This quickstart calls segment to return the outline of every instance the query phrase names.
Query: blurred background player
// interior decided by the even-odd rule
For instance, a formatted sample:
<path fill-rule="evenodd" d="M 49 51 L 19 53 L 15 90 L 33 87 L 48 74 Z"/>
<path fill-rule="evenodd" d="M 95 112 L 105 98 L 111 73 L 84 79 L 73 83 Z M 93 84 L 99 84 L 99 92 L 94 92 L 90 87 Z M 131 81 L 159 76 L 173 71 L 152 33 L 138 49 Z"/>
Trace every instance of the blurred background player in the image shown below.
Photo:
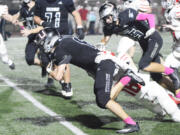
<path fill-rule="evenodd" d="M 13 70 L 14 68 L 15 70 L 15 65 L 13 61 L 8 57 L 7 51 L 3 38 L 1 34 L 0 35 L 0 55 L 3 62 L 4 63 L 9 65 L 9 68 Z M 12 17 L 9 13 L 8 15 L 8 9 L 7 5 L 0 5 L 0 17 L 8 21 L 12 22 Z"/>
<path fill-rule="evenodd" d="M 180 66 L 180 4 L 175 0 L 161 0 L 163 8 L 165 8 L 164 16 L 166 20 L 167 24 L 164 24 L 163 27 L 170 29 L 173 39 L 174 43 L 173 41 L 172 51 L 167 57 L 165 60 L 165 65 L 169 67 L 172 67 L 177 73 L 178 75 L 178 70 Z M 179 84 L 176 88 L 175 86 L 175 94 L 177 98 L 180 98 L 180 81 Z"/>
<path fill-rule="evenodd" d="M 43 26 L 44 28 L 48 27 L 55 28 L 59 31 L 59 33 L 64 35 L 68 35 L 69 30 L 68 29 L 68 13 L 71 13 L 73 16 L 76 22 L 77 26 L 77 31 L 76 29 L 77 36 L 79 39 L 83 39 L 84 37 L 84 32 L 82 24 L 81 17 L 79 13 L 75 8 L 74 4 L 72 0 L 37 0 L 35 6 L 35 14 L 34 19 L 37 24 Z M 61 92 L 63 96 L 68 98 L 73 96 L 73 91 L 71 87 L 70 78 L 70 68 L 68 64 L 66 71 L 66 72 L 64 75 L 64 82 L 60 82 L 62 85 L 62 90 Z M 48 78 L 48 80 L 47 84 L 52 84 L 53 80 L 50 78 Z"/>

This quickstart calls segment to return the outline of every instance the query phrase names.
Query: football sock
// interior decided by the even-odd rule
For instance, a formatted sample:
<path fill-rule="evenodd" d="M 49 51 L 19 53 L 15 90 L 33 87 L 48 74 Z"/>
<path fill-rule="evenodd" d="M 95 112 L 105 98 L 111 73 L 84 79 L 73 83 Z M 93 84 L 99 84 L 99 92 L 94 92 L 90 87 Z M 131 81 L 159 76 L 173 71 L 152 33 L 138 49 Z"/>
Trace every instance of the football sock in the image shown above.
<path fill-rule="evenodd" d="M 180 98 L 180 90 L 176 95 L 177 98 Z"/>
<path fill-rule="evenodd" d="M 125 86 L 126 85 L 131 81 L 131 78 L 128 76 L 124 76 L 126 77 L 121 78 L 120 82 Z"/>
<path fill-rule="evenodd" d="M 164 73 L 167 75 L 169 75 L 173 73 L 175 71 L 171 68 L 167 67 L 165 67 L 165 69 Z"/>
<path fill-rule="evenodd" d="M 130 117 L 127 118 L 123 120 L 126 124 L 135 125 L 136 125 L 136 122 Z"/>

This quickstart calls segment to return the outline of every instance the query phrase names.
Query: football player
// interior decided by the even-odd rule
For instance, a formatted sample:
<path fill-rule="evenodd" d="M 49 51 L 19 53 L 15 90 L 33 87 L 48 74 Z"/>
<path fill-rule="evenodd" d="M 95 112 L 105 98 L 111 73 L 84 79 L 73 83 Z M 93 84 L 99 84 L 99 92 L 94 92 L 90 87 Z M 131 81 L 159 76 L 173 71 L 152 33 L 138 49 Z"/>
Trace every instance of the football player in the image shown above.
<path fill-rule="evenodd" d="M 9 65 L 9 68 L 13 70 L 14 68 L 15 70 L 15 65 L 13 61 L 8 57 L 7 51 L 3 38 L 1 34 L 0 35 L 0 54 L 1 58 L 4 63 Z M 12 16 L 8 13 L 8 9 L 7 5 L 0 5 L 0 18 L 3 18 L 8 21 L 12 22 Z"/>
<path fill-rule="evenodd" d="M 96 102 L 99 107 L 103 108 L 107 108 L 123 120 L 126 124 L 125 128 L 117 132 L 127 133 L 134 132 L 139 130 L 139 125 L 129 116 L 125 112 L 122 108 L 116 101 L 111 99 L 110 96 L 112 86 L 113 78 L 119 72 L 120 77 L 118 82 L 115 87 L 119 90 L 123 88 L 127 84 L 131 81 L 133 81 L 144 85 L 144 81 L 133 73 L 132 70 L 128 69 L 130 67 L 126 63 L 119 60 L 110 53 L 101 51 L 97 49 L 93 46 L 84 41 L 78 39 L 78 38 L 70 36 L 63 36 L 59 37 L 54 29 L 47 28 L 43 30 L 39 33 L 37 38 L 36 43 L 43 48 L 45 52 L 51 54 L 51 58 L 54 63 L 50 63 L 47 69 L 51 76 L 57 80 L 61 80 L 64 73 L 66 69 L 66 65 L 70 63 L 77 66 L 85 70 L 89 73 L 95 77 L 94 92 L 96 96 Z M 55 63 L 55 68 L 54 66 Z"/>
<path fill-rule="evenodd" d="M 174 97 L 174 94 L 167 91 L 157 83 L 154 81 L 150 81 L 150 77 L 149 74 L 145 74 L 142 72 L 138 72 L 137 75 L 139 75 L 144 80 L 146 85 L 144 86 L 139 86 L 141 85 L 131 83 L 124 87 L 123 90 L 125 92 L 129 95 L 133 97 L 137 100 L 139 104 L 142 104 L 145 108 L 158 115 L 155 115 L 162 119 L 164 116 L 169 115 L 172 119 L 172 120 L 176 122 L 180 122 L 180 110 L 177 105 L 180 105 L 180 99 Z M 127 63 L 129 63 L 132 61 L 130 57 L 127 55 L 125 55 L 124 58 L 121 58 L 122 62 L 123 60 Z M 112 89 L 113 93 L 115 93 L 112 97 L 114 100 L 118 95 L 118 90 L 114 89 Z M 139 70 L 135 67 L 133 67 L 133 71 L 137 71 Z M 113 82 L 116 83 L 116 80 Z"/>
<path fill-rule="evenodd" d="M 13 23 L 19 25 L 21 28 L 21 34 L 26 37 L 28 37 L 28 42 L 25 49 L 25 58 L 28 65 L 41 65 L 41 63 L 39 59 L 37 58 L 35 58 L 35 56 L 38 50 L 38 46 L 35 45 L 34 41 L 36 34 L 38 31 L 35 29 L 38 27 L 34 22 L 33 18 L 34 16 L 34 12 L 35 0 L 23 0 L 22 6 L 19 12 L 14 15 L 13 16 Z M 18 21 L 19 20 L 21 21 Z"/>
<path fill-rule="evenodd" d="M 118 56 L 119 57 L 123 56 L 126 52 L 127 53 L 132 57 L 134 56 L 135 50 L 135 41 L 132 39 L 128 37 L 124 36 L 120 39 L 117 50 Z M 129 8 L 133 8 L 133 9 L 138 11 L 139 12 L 147 13 L 151 13 L 152 9 L 151 10 L 150 2 L 147 0 L 124 0 L 124 7 L 125 9 Z M 100 49 L 105 49 L 105 45 L 106 45 L 110 38 L 110 36 L 107 36 L 103 38 L 100 43 L 99 43 L 96 45 L 100 47 Z"/>
<path fill-rule="evenodd" d="M 44 27 L 49 27 L 56 28 L 59 32 L 61 34 L 68 35 L 68 13 L 71 13 L 73 16 L 76 22 L 77 26 L 77 34 L 78 38 L 83 39 L 84 37 L 84 32 L 83 30 L 81 18 L 78 11 L 75 8 L 74 4 L 72 0 L 38 0 L 36 1 L 35 10 L 35 14 L 34 19 L 36 23 Z M 68 65 L 66 72 L 65 76 L 64 74 L 64 79 L 63 83 L 61 82 L 60 82 L 62 85 L 62 90 L 61 92 L 63 96 L 68 98 L 73 96 L 73 91 L 71 87 L 70 78 L 70 68 Z M 48 81 L 48 82 L 53 80 L 49 78 Z"/>
<path fill-rule="evenodd" d="M 139 13 L 135 10 L 131 8 L 125 10 L 121 12 L 118 12 L 115 4 L 110 2 L 106 3 L 105 3 L 101 6 L 99 11 L 100 17 L 103 21 L 104 25 L 104 35 L 105 37 L 110 36 L 113 34 L 122 35 L 122 36 L 126 36 L 136 41 L 138 41 L 143 51 L 143 54 L 139 62 L 139 69 L 145 71 L 150 72 L 151 76 L 152 79 L 158 82 L 160 82 L 162 78 L 162 73 L 169 76 L 173 82 L 174 86 L 178 87 L 180 80 L 174 69 L 160 64 L 160 57 L 159 52 L 162 46 L 163 42 L 163 41 L 160 35 L 156 30 L 155 32 L 155 26 L 154 15 L 150 14 L 143 13 Z M 147 20 L 149 24 L 149 27 L 146 23 L 145 24 L 143 20 Z"/>
<path fill-rule="evenodd" d="M 172 67 L 177 73 L 180 66 L 180 4 L 175 0 L 162 0 L 162 4 L 163 8 L 165 8 L 164 16 L 166 20 L 167 24 L 162 25 L 166 28 L 169 28 L 172 34 L 173 40 L 174 42 L 172 47 L 172 51 L 167 57 L 165 61 L 165 65 L 169 67 Z M 174 89 L 176 89 L 175 93 L 177 98 L 180 98 L 180 84 Z"/>
<path fill-rule="evenodd" d="M 35 0 L 23 0 L 22 6 L 18 13 L 17 12 L 14 16 L 13 14 L 13 23 L 20 26 L 21 27 L 21 31 L 20 31 L 23 36 L 28 37 L 28 41 L 26 45 L 25 52 L 25 59 L 28 65 L 37 65 L 42 67 L 42 76 L 45 76 L 46 72 L 46 67 L 49 62 L 49 60 L 46 54 L 42 53 L 42 52 L 35 43 L 34 40 L 37 33 L 44 27 L 36 25 L 33 18 L 34 16 L 35 4 Z M 47 88 L 49 86 L 48 84 Z M 37 55 L 38 57 L 35 56 Z M 51 85 L 53 85 L 52 83 Z"/>

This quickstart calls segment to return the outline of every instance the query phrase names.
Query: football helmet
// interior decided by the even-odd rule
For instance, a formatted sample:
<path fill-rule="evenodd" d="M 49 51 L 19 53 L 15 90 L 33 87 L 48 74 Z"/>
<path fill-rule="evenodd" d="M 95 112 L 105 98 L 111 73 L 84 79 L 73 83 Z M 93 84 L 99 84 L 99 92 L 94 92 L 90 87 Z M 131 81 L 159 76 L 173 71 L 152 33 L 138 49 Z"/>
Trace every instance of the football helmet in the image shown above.
<path fill-rule="evenodd" d="M 42 30 L 37 34 L 37 35 L 35 39 L 35 43 L 41 48 L 43 49 L 45 53 L 50 53 L 51 49 L 55 46 L 56 41 L 60 38 L 60 35 L 58 31 L 54 28 L 46 28 Z"/>
<path fill-rule="evenodd" d="M 27 4 L 31 2 L 33 0 L 23 0 L 23 2 Z"/>
<path fill-rule="evenodd" d="M 112 16 L 113 21 L 117 21 L 118 17 L 118 12 L 117 8 L 115 4 L 111 2 L 107 2 L 105 3 L 100 7 L 99 12 L 100 19 L 102 19 L 105 24 L 106 22 L 106 18 L 110 16 Z"/>
<path fill-rule="evenodd" d="M 167 9 L 171 9 L 175 3 L 177 1 L 175 0 L 161 0 L 161 4 L 163 8 Z"/>

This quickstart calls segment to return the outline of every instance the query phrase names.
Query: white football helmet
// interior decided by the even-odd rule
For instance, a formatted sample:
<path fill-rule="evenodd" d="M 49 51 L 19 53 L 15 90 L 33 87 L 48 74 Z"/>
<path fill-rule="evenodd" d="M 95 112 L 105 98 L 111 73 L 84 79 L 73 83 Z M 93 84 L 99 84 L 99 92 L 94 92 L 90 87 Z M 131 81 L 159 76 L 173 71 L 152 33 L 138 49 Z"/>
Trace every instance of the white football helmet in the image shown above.
<path fill-rule="evenodd" d="M 171 9 L 175 3 L 177 1 L 175 0 L 161 0 L 161 4 L 163 8 L 167 9 Z"/>

